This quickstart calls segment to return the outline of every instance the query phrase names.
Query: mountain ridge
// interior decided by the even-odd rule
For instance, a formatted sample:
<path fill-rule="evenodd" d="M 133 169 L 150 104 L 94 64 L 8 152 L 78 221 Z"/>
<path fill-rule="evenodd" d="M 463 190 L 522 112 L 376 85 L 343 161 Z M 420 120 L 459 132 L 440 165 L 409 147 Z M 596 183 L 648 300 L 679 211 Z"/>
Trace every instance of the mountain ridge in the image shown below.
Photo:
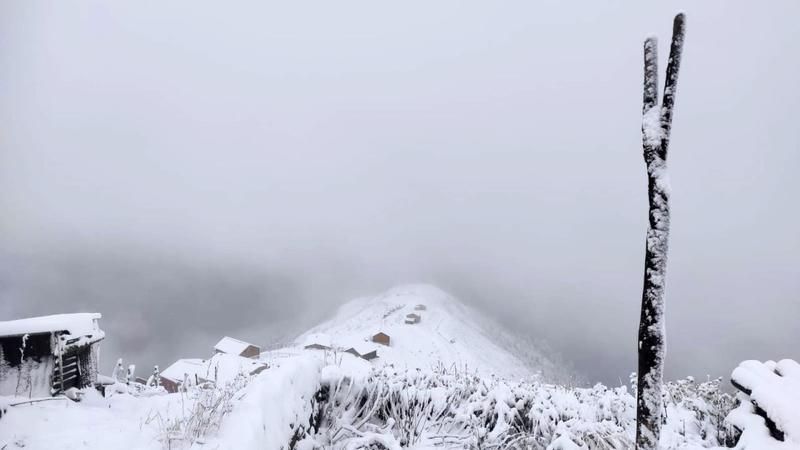
<path fill-rule="evenodd" d="M 512 380 L 562 381 L 571 376 L 568 369 L 557 364 L 530 342 L 509 332 L 488 317 L 439 288 L 428 284 L 406 284 L 394 287 L 377 295 L 356 298 L 340 306 L 332 318 L 309 329 L 295 340 L 296 345 L 304 345 L 307 339 L 323 335 L 328 336 L 334 349 L 344 350 L 357 343 L 369 341 L 373 334 L 384 332 L 390 336 L 390 346 L 376 345 L 379 357 L 370 364 L 381 366 L 390 365 L 399 368 L 424 370 L 439 366 Z M 406 315 L 412 313 L 421 316 L 420 323 L 405 324 Z"/>

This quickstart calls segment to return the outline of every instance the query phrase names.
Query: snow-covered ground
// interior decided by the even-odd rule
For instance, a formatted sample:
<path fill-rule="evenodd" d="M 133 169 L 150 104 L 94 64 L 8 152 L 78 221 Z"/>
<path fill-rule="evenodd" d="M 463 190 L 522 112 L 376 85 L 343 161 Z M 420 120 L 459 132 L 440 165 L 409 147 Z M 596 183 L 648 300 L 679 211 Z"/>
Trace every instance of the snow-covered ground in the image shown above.
<path fill-rule="evenodd" d="M 47 401 L 12 406 L 0 422 L 0 448 L 5 450 L 16 449 L 130 449 L 195 448 L 233 449 L 278 448 L 288 442 L 298 425 L 307 424 L 311 409 L 310 400 L 319 387 L 320 363 L 314 358 L 301 356 L 289 359 L 249 380 L 243 379 L 239 385 L 232 381 L 215 389 L 204 389 L 194 386 L 187 392 L 170 394 L 154 392 L 149 395 L 135 396 L 123 392 L 104 397 L 94 390 L 86 390 L 82 402 L 74 402 L 63 397 Z M 28 399 L 5 397 L 5 401 L 14 404 Z"/>
<path fill-rule="evenodd" d="M 203 381 L 171 395 L 160 388 L 130 388 L 121 383 L 108 387 L 106 397 L 87 389 L 80 403 L 61 398 L 26 404 L 24 398 L 0 398 L 0 403 L 14 404 L 0 420 L 0 449 L 276 449 L 428 449 L 459 448 L 611 449 L 631 448 L 635 431 L 635 386 L 574 388 L 553 383 L 541 373 L 557 374 L 559 367 L 532 347 L 523 356 L 516 350 L 525 344 L 437 288 L 426 286 L 401 286 L 374 297 L 358 299 L 344 305 L 334 317 L 303 334 L 291 346 L 262 353 L 260 362 L 222 353 L 203 361 Z M 669 383 L 665 388 L 666 421 L 660 442 L 665 450 L 710 448 L 730 442 L 735 432 L 724 420 L 735 400 L 721 389 L 719 380 L 696 383 L 689 379 Z M 792 407 L 768 388 L 761 387 L 752 394 L 778 409 Z M 755 375 L 741 377 L 759 386 L 773 377 L 757 366 Z M 796 364 L 781 362 L 786 375 L 781 383 L 795 384 Z M 368 360 L 344 351 L 354 347 L 363 354 L 377 348 L 377 358 Z M 390 336 L 389 346 L 370 342 L 370 338 L 380 331 Z M 754 421 L 745 403 L 734 416 Z M 419 323 L 406 323 L 407 313 L 421 316 Z M 252 366 L 266 364 L 268 368 L 256 374 Z M 305 349 L 310 342 L 329 349 Z M 783 450 L 793 447 L 791 442 L 773 448 Z M 794 427 L 796 419 L 790 417 L 785 426 Z"/>
<path fill-rule="evenodd" d="M 549 375 L 558 372 L 555 364 L 535 349 L 529 348 L 526 356 L 514 354 L 506 348 L 510 341 L 521 347 L 515 338 L 477 312 L 436 287 L 425 285 L 408 285 L 394 288 L 377 296 L 357 299 L 342 306 L 333 318 L 311 329 L 296 340 L 298 346 L 302 346 L 310 336 L 326 336 L 334 348 L 344 350 L 355 344 L 369 341 L 374 334 L 382 332 L 390 336 L 390 345 L 377 345 L 378 357 L 371 365 L 376 366 L 391 365 L 400 368 L 428 370 L 440 366 L 479 373 L 484 376 L 494 375 L 509 379 L 536 379 L 544 372 Z M 419 323 L 405 324 L 407 314 L 418 314 L 421 318 Z"/>

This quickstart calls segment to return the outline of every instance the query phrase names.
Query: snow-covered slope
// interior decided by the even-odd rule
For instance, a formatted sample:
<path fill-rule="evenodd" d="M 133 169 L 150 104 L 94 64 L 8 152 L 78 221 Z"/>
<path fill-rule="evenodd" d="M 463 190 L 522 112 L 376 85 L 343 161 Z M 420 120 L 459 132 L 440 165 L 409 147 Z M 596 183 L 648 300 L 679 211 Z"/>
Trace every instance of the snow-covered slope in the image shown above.
<path fill-rule="evenodd" d="M 429 369 L 441 365 L 486 375 L 495 375 L 509 379 L 530 379 L 539 375 L 543 365 L 551 373 L 553 365 L 549 360 L 528 346 L 525 359 L 509 351 L 509 347 L 521 348 L 523 344 L 475 311 L 436 287 L 425 285 L 407 285 L 394 288 L 377 296 L 356 299 L 343 305 L 333 318 L 311 329 L 296 340 L 298 346 L 302 346 L 312 336 L 328 336 L 335 349 L 344 350 L 360 342 L 369 341 L 374 334 L 381 332 L 388 334 L 391 339 L 390 346 L 377 345 L 378 355 L 370 364 L 379 366 L 389 364 L 401 369 Z M 406 315 L 413 313 L 422 317 L 419 323 L 406 324 Z"/>

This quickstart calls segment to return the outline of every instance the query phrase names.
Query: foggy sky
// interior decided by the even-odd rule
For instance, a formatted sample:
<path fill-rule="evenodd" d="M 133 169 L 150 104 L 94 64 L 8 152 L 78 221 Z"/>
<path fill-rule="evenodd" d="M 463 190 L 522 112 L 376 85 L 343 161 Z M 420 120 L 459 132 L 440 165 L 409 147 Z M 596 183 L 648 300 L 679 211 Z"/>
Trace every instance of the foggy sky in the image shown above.
<path fill-rule="evenodd" d="M 0 313 L 3 318 L 79 310 L 101 311 L 108 336 L 103 361 L 120 356 L 164 365 L 181 356 L 203 356 L 222 333 L 266 343 L 287 338 L 330 313 L 342 301 L 407 282 L 433 282 L 523 334 L 544 339 L 590 379 L 614 383 L 634 370 L 647 212 L 646 179 L 641 147 L 642 41 L 650 33 L 659 36 L 662 82 L 675 4 L 516 2 L 351 2 L 287 4 L 260 2 L 0 2 Z M 688 32 L 678 91 L 669 159 L 673 217 L 667 285 L 667 376 L 727 375 L 741 359 L 799 358 L 800 218 L 797 211 L 800 122 L 800 50 L 799 3 L 790 0 L 763 5 L 728 1 L 687 3 Z"/>

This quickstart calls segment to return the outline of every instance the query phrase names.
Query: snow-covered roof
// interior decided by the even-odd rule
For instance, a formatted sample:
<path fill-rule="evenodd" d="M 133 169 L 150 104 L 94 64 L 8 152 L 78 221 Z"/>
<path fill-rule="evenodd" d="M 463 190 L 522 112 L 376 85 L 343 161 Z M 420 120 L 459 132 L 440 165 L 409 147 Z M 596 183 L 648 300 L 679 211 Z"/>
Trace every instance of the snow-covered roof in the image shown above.
<path fill-rule="evenodd" d="M 315 333 L 307 336 L 304 343 L 304 346 L 314 345 L 318 345 L 327 347 L 331 347 L 331 339 L 329 335 L 322 333 Z"/>
<path fill-rule="evenodd" d="M 365 355 L 378 350 L 378 345 L 370 342 L 365 342 L 356 342 L 345 346 L 345 349 L 348 350 L 352 348 L 354 350 L 360 355 Z"/>
<path fill-rule="evenodd" d="M 160 373 L 161 377 L 167 378 L 176 382 L 182 382 L 185 375 L 192 379 L 196 376 L 204 380 L 214 381 L 216 376 L 217 383 L 225 383 L 231 381 L 240 373 L 250 375 L 261 370 L 266 366 L 265 362 L 230 354 L 218 353 L 209 359 L 191 358 L 178 360 Z"/>
<path fill-rule="evenodd" d="M 61 314 L 20 319 L 0 322 L 0 336 L 12 336 L 28 334 L 47 333 L 62 331 L 74 336 L 84 336 L 91 335 L 95 338 L 102 338 L 104 335 L 97 322 L 102 316 L 100 313 L 75 313 L 71 314 Z"/>
<path fill-rule="evenodd" d="M 160 376 L 178 382 L 183 381 L 185 375 L 192 378 L 196 375 L 207 380 L 208 365 L 206 360 L 198 358 L 187 358 L 185 359 L 179 359 L 167 368 L 160 372 Z"/>
<path fill-rule="evenodd" d="M 267 366 L 266 362 L 252 359 L 236 355 L 221 353 L 217 353 L 207 363 L 208 369 L 206 378 L 210 380 L 214 380 L 216 375 L 216 381 L 218 385 L 224 384 L 234 380 L 237 375 L 241 373 L 247 375 L 251 375 L 259 372 Z"/>
<path fill-rule="evenodd" d="M 214 346 L 214 349 L 220 352 L 237 355 L 239 355 L 246 350 L 249 346 L 254 345 L 247 342 L 236 339 L 231 337 L 225 336 Z"/>

